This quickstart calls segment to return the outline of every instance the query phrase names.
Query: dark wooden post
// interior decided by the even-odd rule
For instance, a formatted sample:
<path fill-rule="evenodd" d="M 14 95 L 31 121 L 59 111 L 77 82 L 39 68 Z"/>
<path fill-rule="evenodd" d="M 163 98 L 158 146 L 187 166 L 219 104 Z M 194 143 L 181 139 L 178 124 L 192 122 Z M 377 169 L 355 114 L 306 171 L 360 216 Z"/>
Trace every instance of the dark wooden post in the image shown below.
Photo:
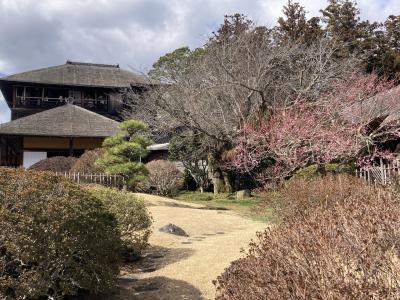
<path fill-rule="evenodd" d="M 13 101 L 12 105 L 14 109 L 17 105 L 16 93 L 17 87 L 13 87 L 13 93 L 12 98 L 13 96 L 12 101 Z"/>
<path fill-rule="evenodd" d="M 73 144 L 73 139 L 72 136 L 69 140 L 69 156 L 72 157 L 74 153 Z"/>
<path fill-rule="evenodd" d="M 3 158 L 3 148 L 5 148 L 5 144 L 4 139 L 3 137 L 0 137 L 0 166 L 3 166 L 4 165 Z"/>

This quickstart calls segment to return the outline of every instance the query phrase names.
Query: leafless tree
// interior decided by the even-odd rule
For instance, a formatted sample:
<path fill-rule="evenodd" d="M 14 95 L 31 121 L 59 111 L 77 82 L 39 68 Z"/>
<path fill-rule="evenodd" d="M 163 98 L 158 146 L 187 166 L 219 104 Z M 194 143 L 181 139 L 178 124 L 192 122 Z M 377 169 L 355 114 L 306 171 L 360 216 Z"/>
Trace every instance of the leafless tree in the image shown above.
<path fill-rule="evenodd" d="M 275 44 L 271 31 L 265 28 L 254 26 L 228 39 L 211 39 L 204 47 L 204 53 L 185 66 L 179 79 L 173 84 L 160 85 L 143 95 L 129 94 L 131 106 L 125 111 L 128 116 L 145 120 L 156 131 L 161 129 L 184 128 L 203 134 L 204 149 L 208 149 L 209 167 L 212 174 L 215 193 L 232 191 L 228 177 L 221 164 L 223 153 L 231 148 L 233 139 L 244 122 L 256 122 L 270 113 L 275 107 L 284 107 L 298 98 L 307 99 L 311 101 L 330 89 L 331 83 L 338 78 L 344 78 L 355 70 L 358 63 L 356 58 L 338 60 L 335 55 L 337 49 L 332 41 L 322 39 L 311 45 L 304 45 L 295 43 Z"/>

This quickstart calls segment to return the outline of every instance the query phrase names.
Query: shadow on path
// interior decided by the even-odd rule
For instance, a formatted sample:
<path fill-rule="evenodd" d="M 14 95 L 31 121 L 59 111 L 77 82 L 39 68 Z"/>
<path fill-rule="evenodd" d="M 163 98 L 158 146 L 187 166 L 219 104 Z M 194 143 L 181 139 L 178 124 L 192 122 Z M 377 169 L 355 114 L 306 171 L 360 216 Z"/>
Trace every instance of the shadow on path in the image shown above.
<path fill-rule="evenodd" d="M 187 258 L 194 254 L 195 250 L 184 248 L 168 248 L 157 246 L 151 245 L 146 249 L 142 255 L 142 258 L 135 262 L 127 264 L 122 268 L 122 274 L 127 273 L 144 273 L 153 272 L 166 266 Z"/>
<path fill-rule="evenodd" d="M 89 299 L 92 300 L 96 299 L 101 300 L 126 300 L 130 299 L 147 300 L 174 300 L 185 299 L 196 300 L 203 299 L 199 290 L 185 281 L 171 279 L 166 277 L 161 277 L 161 276 L 144 279 L 137 279 L 132 276 L 123 276 L 118 281 L 118 285 L 114 292 L 106 296 Z"/>

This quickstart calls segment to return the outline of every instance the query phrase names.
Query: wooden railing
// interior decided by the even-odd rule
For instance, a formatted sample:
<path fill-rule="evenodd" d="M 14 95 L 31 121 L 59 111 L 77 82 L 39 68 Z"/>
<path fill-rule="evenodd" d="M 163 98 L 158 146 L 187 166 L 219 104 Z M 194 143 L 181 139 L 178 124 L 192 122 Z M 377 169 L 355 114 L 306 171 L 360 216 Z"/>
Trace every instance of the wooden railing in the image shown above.
<path fill-rule="evenodd" d="M 365 168 L 361 168 L 356 171 L 356 176 L 365 180 L 369 182 L 369 183 L 386 185 L 399 182 L 400 180 L 400 161 L 394 161 L 388 164 L 381 163 L 379 166 L 374 166 Z"/>
<path fill-rule="evenodd" d="M 125 184 L 125 180 L 122 176 L 118 175 L 107 174 L 89 173 L 75 173 L 63 172 L 65 173 L 56 172 L 56 175 L 64 176 L 64 177 L 74 181 L 79 184 L 97 184 L 109 187 L 119 188 L 123 188 Z"/>
<path fill-rule="evenodd" d="M 30 97 L 16 96 L 16 102 L 17 100 L 16 106 L 20 108 L 38 108 L 36 109 L 45 108 L 53 108 L 64 104 L 68 101 L 68 98 L 63 98 L 57 97 L 59 98 L 41 97 Z M 99 99 L 83 98 L 76 101 L 76 105 L 78 105 L 93 111 L 104 112 L 108 111 L 108 99 Z"/>

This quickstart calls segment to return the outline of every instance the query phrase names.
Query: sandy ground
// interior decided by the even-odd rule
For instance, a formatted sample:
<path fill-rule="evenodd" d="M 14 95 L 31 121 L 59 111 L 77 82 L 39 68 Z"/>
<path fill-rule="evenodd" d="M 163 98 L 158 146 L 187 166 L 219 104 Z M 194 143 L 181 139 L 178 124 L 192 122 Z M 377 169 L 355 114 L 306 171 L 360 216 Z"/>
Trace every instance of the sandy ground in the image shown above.
<path fill-rule="evenodd" d="M 139 194 L 145 201 L 154 218 L 153 233 L 150 239 L 151 246 L 147 251 L 143 260 L 125 269 L 122 273 L 119 283 L 119 289 L 114 298 L 119 300 L 126 299 L 215 299 L 215 288 L 212 281 L 228 267 L 230 262 L 242 256 L 241 249 L 246 248 L 251 239 L 255 238 L 255 233 L 265 228 L 267 224 L 243 218 L 233 212 L 201 209 L 202 205 L 189 204 L 161 197 Z M 159 232 L 159 227 L 172 223 L 182 228 L 188 233 L 189 237 L 182 237 Z"/>

